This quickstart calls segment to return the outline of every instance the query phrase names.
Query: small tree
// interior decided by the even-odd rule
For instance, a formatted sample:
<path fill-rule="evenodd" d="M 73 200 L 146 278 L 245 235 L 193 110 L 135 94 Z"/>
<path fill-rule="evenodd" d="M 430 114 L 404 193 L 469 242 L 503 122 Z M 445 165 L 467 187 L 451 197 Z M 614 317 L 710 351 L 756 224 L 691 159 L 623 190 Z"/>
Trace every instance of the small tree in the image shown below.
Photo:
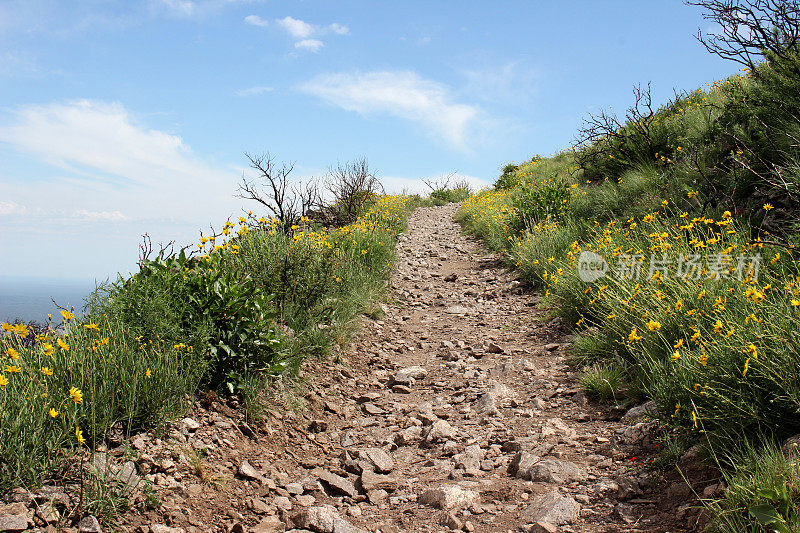
<path fill-rule="evenodd" d="M 278 221 L 284 232 L 290 232 L 293 225 L 297 225 L 302 217 L 321 203 L 318 185 L 314 180 L 305 183 L 301 182 L 291 183 L 289 177 L 294 168 L 294 164 L 276 163 L 269 153 L 257 156 L 245 153 L 251 168 L 257 172 L 257 178 L 249 179 L 243 174 L 239 188 L 238 198 L 256 201 L 266 207 Z"/>
<path fill-rule="evenodd" d="M 638 84 L 633 87 L 634 102 L 626 111 L 625 116 L 621 119 L 612 111 L 602 111 L 597 114 L 589 114 L 579 129 L 572 145 L 577 164 L 586 172 L 589 179 L 599 178 L 601 173 L 620 169 L 637 163 L 654 161 L 656 153 L 663 150 L 662 131 L 657 131 L 659 122 L 657 112 L 653 107 L 650 82 L 645 88 Z"/>
<path fill-rule="evenodd" d="M 354 221 L 361 213 L 366 203 L 376 195 L 384 192 L 383 187 L 374 172 L 370 170 L 367 159 L 363 157 L 353 161 L 329 167 L 326 182 L 326 188 L 331 193 L 334 204 L 333 208 L 335 212 L 337 225 L 345 225 Z"/>

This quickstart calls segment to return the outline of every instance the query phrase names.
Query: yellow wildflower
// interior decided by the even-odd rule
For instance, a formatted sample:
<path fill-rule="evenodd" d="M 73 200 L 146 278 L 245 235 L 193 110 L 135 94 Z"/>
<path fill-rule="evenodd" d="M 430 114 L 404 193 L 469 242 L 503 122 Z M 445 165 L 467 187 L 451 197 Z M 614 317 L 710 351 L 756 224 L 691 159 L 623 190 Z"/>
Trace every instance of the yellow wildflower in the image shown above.
<path fill-rule="evenodd" d="M 77 427 L 76 426 L 75 433 L 76 438 L 81 445 L 85 444 L 85 439 L 81 430 Z"/>
<path fill-rule="evenodd" d="M 53 374 L 53 370 L 49 367 L 42 367 L 41 370 L 42 373 L 48 376 L 52 376 Z"/>
<path fill-rule="evenodd" d="M 652 331 L 656 331 L 660 329 L 661 327 L 661 323 L 657 321 L 651 320 L 647 322 L 646 326 L 648 330 Z"/>
<path fill-rule="evenodd" d="M 758 351 L 755 345 L 754 344 L 750 344 L 747 350 L 750 355 L 753 359 L 758 359 Z"/>
<path fill-rule="evenodd" d="M 82 403 L 83 399 L 82 391 L 78 388 L 72 387 L 69 392 L 71 398 L 75 404 L 79 404 Z"/>
<path fill-rule="evenodd" d="M 69 351 L 69 345 L 64 341 L 60 338 L 56 340 L 58 345 L 63 351 Z"/>
<path fill-rule="evenodd" d="M 49 413 L 49 414 L 51 418 L 55 418 L 59 415 L 59 411 L 53 408 L 50 408 Z"/>
<path fill-rule="evenodd" d="M 632 342 L 640 340 L 644 337 L 638 335 L 637 333 L 637 329 L 638 328 L 634 327 L 629 334 L 628 337 L 629 342 Z"/>

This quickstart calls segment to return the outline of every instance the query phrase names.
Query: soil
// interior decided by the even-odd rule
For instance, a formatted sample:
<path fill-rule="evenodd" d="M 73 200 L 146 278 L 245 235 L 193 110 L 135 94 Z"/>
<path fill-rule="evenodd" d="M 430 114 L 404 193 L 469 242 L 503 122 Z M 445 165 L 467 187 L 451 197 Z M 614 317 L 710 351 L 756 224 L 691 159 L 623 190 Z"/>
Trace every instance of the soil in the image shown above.
<path fill-rule="evenodd" d="M 625 410 L 587 401 L 579 384 L 580 370 L 565 363 L 572 340 L 558 320 L 539 305 L 539 296 L 519 281 L 498 255 L 487 252 L 475 239 L 463 235 L 453 218 L 457 205 L 416 209 L 397 246 L 398 262 L 382 312 L 363 317 L 359 331 L 333 360 L 308 360 L 302 369 L 300 384 L 249 424 L 237 403 L 205 396 L 168 435 L 138 435 L 131 440 L 131 463 L 118 447 L 103 458 L 117 477 L 127 464 L 136 506 L 114 518 L 120 531 L 164 532 L 235 531 L 398 532 L 455 530 L 485 532 L 530 531 L 598 532 L 672 532 L 693 530 L 708 520 L 693 495 L 718 491 L 714 471 L 704 470 L 690 453 L 680 462 L 693 481 L 690 487 L 675 470 L 654 469 L 650 464 L 657 451 L 656 425 L 646 417 L 622 421 Z M 37 510 L 31 520 L 43 529 L 42 514 Z M 43 500 L 39 496 L 28 508 L 36 510 Z M 142 489 L 147 483 L 153 487 L 149 499 Z"/>

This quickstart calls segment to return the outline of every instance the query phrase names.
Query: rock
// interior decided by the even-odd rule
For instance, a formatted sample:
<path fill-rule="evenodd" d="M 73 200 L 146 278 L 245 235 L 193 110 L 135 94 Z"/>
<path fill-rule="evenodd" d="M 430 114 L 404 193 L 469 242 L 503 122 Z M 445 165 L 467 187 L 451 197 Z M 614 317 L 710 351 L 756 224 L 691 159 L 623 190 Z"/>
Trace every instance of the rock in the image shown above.
<path fill-rule="evenodd" d="M 494 383 L 494 385 L 481 396 L 476 403 L 476 410 L 481 414 L 485 416 L 492 416 L 499 413 L 498 406 L 508 399 L 513 398 L 516 394 L 512 389 L 501 383 Z"/>
<path fill-rule="evenodd" d="M 390 492 L 392 492 L 396 490 L 399 484 L 398 480 L 392 476 L 377 474 L 370 470 L 366 470 L 361 474 L 360 481 L 363 492 L 367 493 L 371 491 L 381 489 Z"/>
<path fill-rule="evenodd" d="M 295 499 L 300 506 L 307 507 L 313 506 L 316 502 L 316 498 L 311 495 L 298 495 Z"/>
<path fill-rule="evenodd" d="M 150 533 L 185 533 L 184 528 L 172 527 L 161 524 L 150 524 L 149 529 Z"/>
<path fill-rule="evenodd" d="M 521 479 L 530 479 L 531 474 L 530 469 L 541 460 L 541 457 L 535 454 L 525 451 L 518 451 L 509 464 L 508 470 L 509 474 Z"/>
<path fill-rule="evenodd" d="M 428 428 L 424 438 L 425 442 L 430 444 L 450 440 L 456 438 L 456 431 L 446 420 L 437 420 Z"/>
<path fill-rule="evenodd" d="M 6 505 L 0 505 L 0 531 L 16 532 L 27 530 L 30 522 L 26 505 L 21 502 L 18 502 Z"/>
<path fill-rule="evenodd" d="M 576 464 L 571 462 L 552 459 L 545 459 L 531 466 L 529 470 L 529 474 L 531 481 L 538 482 L 536 481 L 561 484 L 568 483 L 575 481 L 584 481 L 587 477 L 587 472 Z"/>
<path fill-rule="evenodd" d="M 246 479 L 258 481 L 264 483 L 265 479 L 247 460 L 243 460 L 238 468 L 238 472 L 240 476 Z"/>
<path fill-rule="evenodd" d="M 492 396 L 486 393 L 480 397 L 476 403 L 476 408 L 477 412 L 483 416 L 492 416 L 496 415 L 500 412 L 498 408 L 495 400 Z"/>
<path fill-rule="evenodd" d="M 641 519 L 643 512 L 642 510 L 631 504 L 621 503 L 617 503 L 614 509 L 616 515 L 626 523 L 631 524 L 637 522 Z"/>
<path fill-rule="evenodd" d="M 292 509 L 292 504 L 289 498 L 284 496 L 276 496 L 273 500 L 273 504 L 276 508 L 281 509 L 288 511 Z"/>
<path fill-rule="evenodd" d="M 650 418 L 657 418 L 657 406 L 656 402 L 651 400 L 641 405 L 629 409 L 621 419 L 621 423 L 626 424 L 634 424 Z"/>
<path fill-rule="evenodd" d="M 463 529 L 463 523 L 456 515 L 452 510 L 443 517 L 442 524 L 452 530 L 457 531 Z"/>
<path fill-rule="evenodd" d="M 181 429 L 187 432 L 194 432 L 198 430 L 201 426 L 197 421 L 189 417 L 187 417 L 182 419 L 180 423 L 181 425 Z"/>
<path fill-rule="evenodd" d="M 296 527 L 309 530 L 318 533 L 367 533 L 366 531 L 351 524 L 340 517 L 333 506 L 326 505 L 311 507 L 302 511 L 293 517 L 292 520 Z"/>
<path fill-rule="evenodd" d="M 522 533 L 557 533 L 559 528 L 555 525 L 548 522 L 539 521 L 532 524 L 530 524 L 520 527 L 519 532 Z"/>
<path fill-rule="evenodd" d="M 422 428 L 418 426 L 411 426 L 395 433 L 394 437 L 394 441 L 397 446 L 408 446 L 415 443 L 421 439 Z"/>
<path fill-rule="evenodd" d="M 47 524 L 55 524 L 59 522 L 60 518 L 60 514 L 56 507 L 54 503 L 48 501 L 41 505 L 36 508 L 36 514 Z"/>
<path fill-rule="evenodd" d="M 417 380 L 423 379 L 427 376 L 428 372 L 426 369 L 420 366 L 409 367 L 403 368 L 396 372 L 392 379 L 392 384 L 407 385 L 411 385 Z"/>
<path fill-rule="evenodd" d="M 278 517 L 274 516 L 269 516 L 260 521 L 253 529 L 253 533 L 281 533 L 285 531 L 285 525 Z"/>
<path fill-rule="evenodd" d="M 308 430 L 313 433 L 317 433 L 324 432 L 328 429 L 328 425 L 327 421 L 323 420 L 316 419 L 311 421 L 309 425 Z"/>
<path fill-rule="evenodd" d="M 102 529 L 99 522 L 96 517 L 90 515 L 83 518 L 79 523 L 78 528 L 80 533 L 102 533 Z"/>
<path fill-rule="evenodd" d="M 380 489 L 369 491 L 367 494 L 368 501 L 373 505 L 378 505 L 384 502 L 388 499 L 389 495 L 387 491 Z"/>
<path fill-rule="evenodd" d="M 322 483 L 336 493 L 342 494 L 351 497 L 355 497 L 358 493 L 353 483 L 346 478 L 337 475 L 322 469 L 318 469 L 314 471 L 314 473 Z"/>
<path fill-rule="evenodd" d="M 362 405 L 362 410 L 365 414 L 375 416 L 383 414 L 384 410 L 372 403 L 368 402 Z"/>
<path fill-rule="evenodd" d="M 304 488 L 302 483 L 292 482 L 294 483 L 287 483 L 284 488 L 288 492 L 293 495 L 299 495 L 304 493 Z"/>
<path fill-rule="evenodd" d="M 486 347 L 486 351 L 487 353 L 496 354 L 500 354 L 504 353 L 504 351 L 502 347 L 493 342 L 490 342 Z"/>
<path fill-rule="evenodd" d="M 114 458 L 105 453 L 99 452 L 95 454 L 89 467 L 93 473 L 107 484 L 114 482 L 124 483 L 130 490 L 134 489 L 139 483 L 140 479 L 136 472 L 136 465 L 131 461 L 126 462 L 121 465 L 116 462 Z"/>
<path fill-rule="evenodd" d="M 451 509 L 467 507 L 480 502 L 480 494 L 474 491 L 464 489 L 457 485 L 445 485 L 434 489 L 430 489 L 422 493 L 418 499 L 418 503 L 440 509 Z"/>
<path fill-rule="evenodd" d="M 616 496 L 618 500 L 627 500 L 638 497 L 642 495 L 642 490 L 638 481 L 634 477 L 625 476 L 627 477 L 622 477 L 617 480 L 617 485 Z"/>
<path fill-rule="evenodd" d="M 552 490 L 551 492 L 540 494 L 534 497 L 531 502 L 522 514 L 522 518 L 528 522 L 547 522 L 556 525 L 561 525 L 569 523 L 577 519 L 580 511 L 580 505 L 573 499 L 569 497 L 561 495 L 557 490 Z"/>
<path fill-rule="evenodd" d="M 381 448 L 374 447 L 362 450 L 358 453 L 359 458 L 367 463 L 376 473 L 383 474 L 388 474 L 395 468 L 395 464 L 391 455 Z"/>
<path fill-rule="evenodd" d="M 561 345 L 557 343 L 549 343 L 544 346 L 544 349 L 548 351 L 553 351 L 558 349 Z"/>

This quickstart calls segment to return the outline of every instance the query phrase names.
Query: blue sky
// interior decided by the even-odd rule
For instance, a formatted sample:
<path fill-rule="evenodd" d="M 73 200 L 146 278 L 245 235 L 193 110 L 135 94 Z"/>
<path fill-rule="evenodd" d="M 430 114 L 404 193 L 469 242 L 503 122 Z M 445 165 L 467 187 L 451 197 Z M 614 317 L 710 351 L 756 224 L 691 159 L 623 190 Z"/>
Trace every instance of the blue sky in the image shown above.
<path fill-rule="evenodd" d="M 567 147 L 583 115 L 606 107 L 622 110 L 631 100 L 631 84 L 650 81 L 658 103 L 672 95 L 673 88 L 691 89 L 733 73 L 737 67 L 708 54 L 692 36 L 706 24 L 697 9 L 676 1 L 582 2 L 495 1 L 485 2 L 211 0 L 81 1 L 0 0 L 0 274 L 101 279 L 134 268 L 140 235 L 146 232 L 156 241 L 193 242 L 200 229 L 255 206 L 233 197 L 245 166 L 244 152 L 269 152 L 279 160 L 294 162 L 298 179 L 324 175 L 326 166 L 365 155 L 389 190 L 425 190 L 420 180 L 454 172 L 479 185 L 492 183 L 502 165 Z"/>

